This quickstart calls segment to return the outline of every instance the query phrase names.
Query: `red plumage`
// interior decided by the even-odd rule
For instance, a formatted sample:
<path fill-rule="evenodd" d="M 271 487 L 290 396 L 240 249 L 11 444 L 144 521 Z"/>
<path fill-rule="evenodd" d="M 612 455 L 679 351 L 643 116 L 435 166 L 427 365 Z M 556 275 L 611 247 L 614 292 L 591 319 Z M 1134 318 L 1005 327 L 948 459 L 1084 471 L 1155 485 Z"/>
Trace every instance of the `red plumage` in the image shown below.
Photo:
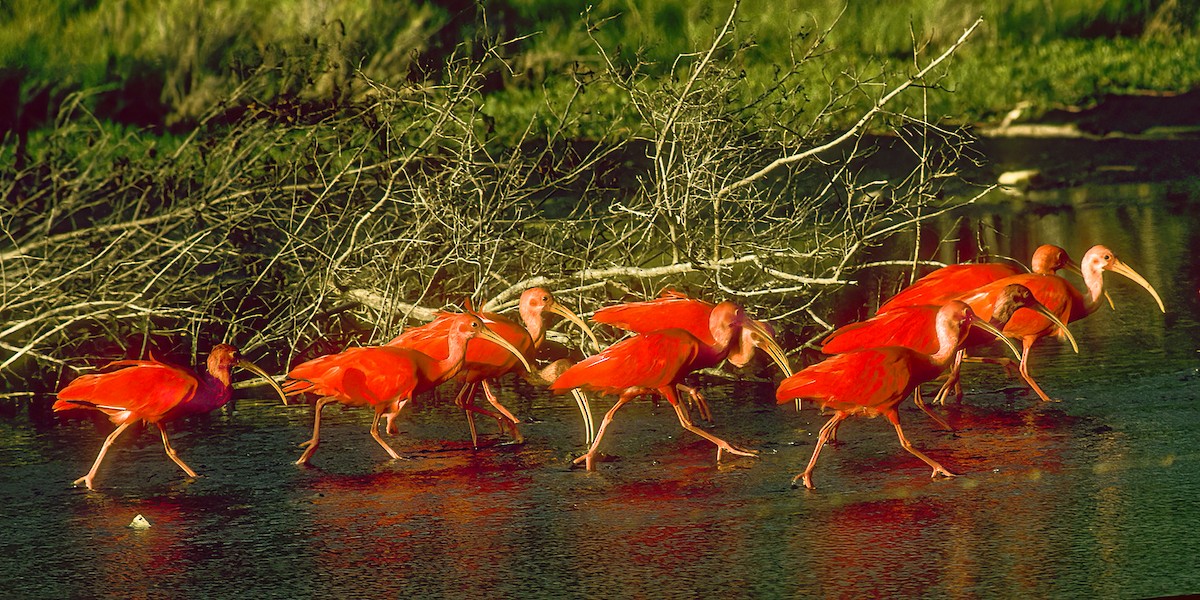
<path fill-rule="evenodd" d="M 869 416 L 883 415 L 892 423 L 903 447 L 933 468 L 933 475 L 953 476 L 947 470 L 912 446 L 905 437 L 899 422 L 898 406 L 917 386 L 938 376 L 947 366 L 965 339 L 970 326 L 977 319 L 968 305 L 952 300 L 937 312 L 935 330 L 939 346 L 934 354 L 921 353 L 908 348 L 893 346 L 861 349 L 838 355 L 806 368 L 782 381 L 777 390 L 776 397 L 779 404 L 805 398 L 817 401 L 822 407 L 834 410 L 835 414 L 822 428 L 812 457 L 806 470 L 792 480 L 803 479 L 805 487 L 813 488 L 811 474 L 823 445 L 835 435 L 840 423 L 851 415 L 862 414 Z"/>
<path fill-rule="evenodd" d="M 155 360 L 125 360 L 112 362 L 104 368 L 119 368 L 115 371 L 84 375 L 74 380 L 60 391 L 52 408 L 56 411 L 87 409 L 102 411 L 118 427 L 106 439 L 90 471 L 73 483 L 82 483 L 93 490 L 93 481 L 107 450 L 130 425 L 142 421 L 158 426 L 167 455 L 190 476 L 195 477 L 196 473 L 180 459 L 170 444 L 164 427 L 165 423 L 184 416 L 207 413 L 227 403 L 231 397 L 231 368 L 236 365 L 248 369 L 266 379 L 287 403 L 284 393 L 266 373 L 252 363 L 242 360 L 236 348 L 220 343 L 212 349 L 207 360 L 207 370 L 200 377 L 187 370 Z"/>
<path fill-rule="evenodd" d="M 876 314 L 882 314 L 903 306 L 932 305 L 941 306 L 965 292 L 1007 277 L 1027 273 L 1022 266 L 1012 263 L 967 263 L 947 266 L 936 270 L 918 280 L 882 304 Z M 1063 268 L 1079 271 L 1063 248 L 1052 245 L 1042 245 L 1036 249 L 1031 261 L 1031 272 L 1041 274 L 1052 274 Z"/>
<path fill-rule="evenodd" d="M 307 381 L 308 389 L 322 396 L 316 403 L 312 438 L 300 445 L 306 448 L 296 464 L 307 464 L 319 444 L 319 430 L 322 408 L 333 401 L 348 406 L 371 406 L 375 413 L 370 434 L 393 459 L 400 457 L 379 435 L 378 424 L 381 417 L 386 417 L 388 432 L 394 432 L 394 419 L 415 394 L 429 390 L 457 375 L 463 366 L 469 340 L 479 337 L 495 342 L 517 356 L 519 351 L 489 329 L 480 318 L 472 314 L 459 314 L 446 318 L 446 354 L 436 358 L 416 350 L 391 346 L 378 346 L 355 348 L 309 361 L 295 367 L 287 374 L 290 379 Z"/>

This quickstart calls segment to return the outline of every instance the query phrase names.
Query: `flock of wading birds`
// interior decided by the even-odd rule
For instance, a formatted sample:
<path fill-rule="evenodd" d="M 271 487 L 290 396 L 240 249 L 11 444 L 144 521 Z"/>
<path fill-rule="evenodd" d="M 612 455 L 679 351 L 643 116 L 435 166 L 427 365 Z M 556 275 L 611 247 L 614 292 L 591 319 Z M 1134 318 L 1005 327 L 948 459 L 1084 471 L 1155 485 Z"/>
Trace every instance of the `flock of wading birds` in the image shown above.
<path fill-rule="evenodd" d="M 950 428 L 923 403 L 918 386 L 951 371 L 934 400 L 942 404 L 951 393 L 960 401 L 959 368 L 965 350 L 1000 339 L 1019 357 L 1019 376 L 1044 401 L 1051 400 L 1028 373 L 1029 348 L 1042 336 L 1063 336 L 1079 351 L 1066 325 L 1092 313 L 1103 303 L 1103 271 L 1117 272 L 1139 283 L 1166 312 L 1154 287 L 1102 245 L 1090 248 L 1077 266 L 1062 248 L 1045 244 L 1036 250 L 1028 273 L 1008 263 L 953 264 L 930 273 L 884 303 L 874 317 L 839 328 L 823 339 L 822 351 L 831 356 L 794 374 L 769 325 L 750 318 L 741 306 L 727 301 L 714 304 L 669 290 L 656 299 L 604 307 L 592 319 L 631 332 L 628 336 L 576 364 L 563 359 L 536 370 L 531 363 L 543 343 L 550 314 L 558 314 L 581 328 L 597 347 L 601 346 L 586 323 L 542 288 L 527 289 L 519 301 L 520 321 L 496 313 L 440 313 L 433 322 L 407 330 L 384 346 L 354 347 L 294 366 L 282 386 L 227 344 L 215 346 L 207 359 L 207 371 L 199 375 L 156 360 L 123 360 L 109 364 L 105 372 L 80 376 L 59 392 L 53 410 L 91 409 L 104 412 L 117 427 L 104 442 L 89 473 L 74 482 L 90 489 L 109 446 L 131 425 L 140 421 L 157 424 L 167 455 L 192 478 L 196 474 L 173 450 L 163 424 L 181 416 L 206 413 L 224 405 L 231 397 L 231 368 L 237 364 L 265 378 L 283 399 L 306 392 L 317 396 L 313 432 L 296 464 L 308 464 L 319 445 L 322 408 L 332 403 L 373 408 L 371 435 L 393 459 L 400 456 L 380 437 L 379 420 L 384 417 L 388 433 L 396 434 L 395 419 L 415 395 L 454 379 L 463 385 L 455 401 L 467 414 L 473 444 L 477 445 L 473 413 L 491 416 L 519 442 L 518 419 L 499 402 L 490 383 L 511 372 L 560 393 L 573 392 L 583 418 L 589 451 L 574 460 L 592 471 L 604 433 L 621 407 L 637 397 L 661 395 L 673 406 L 682 427 L 716 444 L 718 462 L 723 453 L 754 456 L 693 424 L 689 404 L 710 422 L 712 416 L 701 393 L 683 384 L 685 375 L 726 361 L 745 366 L 757 348 L 765 351 L 786 375 L 775 393 L 779 403 L 809 399 L 835 413 L 822 428 L 808 467 L 791 481 L 813 488 L 812 473 L 822 447 L 835 437 L 842 422 L 853 415 L 884 416 L 893 424 L 902 447 L 932 467 L 933 477 L 954 475 L 909 443 L 898 419 L 898 405 L 912 392 L 917 405 L 942 426 Z M 595 432 L 585 391 L 619 397 Z M 1065 268 L 1082 276 L 1086 289 L 1082 292 L 1055 273 Z M 473 404 L 480 385 L 493 410 Z M 1014 366 L 1010 358 L 983 359 Z"/>

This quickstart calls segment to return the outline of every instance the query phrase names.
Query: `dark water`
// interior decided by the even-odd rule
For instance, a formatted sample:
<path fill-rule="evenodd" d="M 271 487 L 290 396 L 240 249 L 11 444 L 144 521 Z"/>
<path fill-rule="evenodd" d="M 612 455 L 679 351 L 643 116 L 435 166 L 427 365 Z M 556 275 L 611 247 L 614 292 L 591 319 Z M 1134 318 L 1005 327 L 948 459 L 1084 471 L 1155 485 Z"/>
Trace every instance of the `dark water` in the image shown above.
<path fill-rule="evenodd" d="M 407 413 L 392 444 L 405 458 L 392 462 L 368 436 L 369 414 L 329 408 L 314 469 L 293 466 L 311 426 L 311 407 L 280 407 L 265 399 L 243 399 L 236 412 L 174 429 L 173 444 L 202 477 L 189 481 L 164 455 L 152 430 L 113 449 L 92 493 L 68 484 L 87 471 L 106 431 L 84 422 L 32 423 L 20 416 L 0 420 L 0 587 L 3 597 L 223 598 L 228 597 L 653 597 L 1023 597 L 1134 598 L 1200 591 L 1200 370 L 1199 196 L 1183 187 L 1159 184 L 1037 193 L 1019 205 L 981 205 L 940 221 L 941 235 L 989 236 L 994 252 L 1027 258 L 1039 242 L 1059 243 L 1078 258 L 1091 243 L 1105 243 L 1156 286 L 1169 310 L 1161 315 L 1145 292 L 1117 276 L 1107 277 L 1118 311 L 1103 310 L 1074 326 L 1083 354 L 1049 340 L 1036 347 L 1032 365 L 1045 390 L 1063 402 L 1044 406 L 992 368 L 968 366 L 966 404 L 942 410 L 957 431 L 941 432 L 910 404 L 901 412 L 909 438 L 960 477 L 931 481 L 928 467 L 902 450 L 884 420 L 851 420 L 841 430 L 842 445 L 826 449 L 814 475 L 818 490 L 790 490 L 788 482 L 805 466 L 823 416 L 773 404 L 771 385 L 726 385 L 709 389 L 719 437 L 763 451 L 759 458 L 734 458 L 716 466 L 712 445 L 681 429 L 669 407 L 636 402 L 618 415 L 603 448 L 615 457 L 591 473 L 567 468 L 582 448 L 577 418 L 569 401 L 533 394 L 509 403 L 532 421 L 523 425 L 525 445 L 495 445 L 473 452 L 462 417 L 446 406 Z M 126 527 L 138 513 L 154 524 L 146 531 Z M 939 259 L 955 259 L 949 243 Z"/>

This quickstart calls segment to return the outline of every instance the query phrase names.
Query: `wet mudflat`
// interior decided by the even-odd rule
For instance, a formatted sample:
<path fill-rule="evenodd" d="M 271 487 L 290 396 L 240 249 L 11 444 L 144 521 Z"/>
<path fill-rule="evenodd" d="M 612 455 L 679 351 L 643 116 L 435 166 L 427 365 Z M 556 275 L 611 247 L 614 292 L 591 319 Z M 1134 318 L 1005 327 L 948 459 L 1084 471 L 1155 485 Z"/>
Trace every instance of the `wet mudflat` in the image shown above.
<path fill-rule="evenodd" d="M 762 452 L 758 458 L 733 457 L 716 466 L 713 445 L 681 429 L 669 407 L 636 401 L 619 414 L 602 447 L 612 457 L 591 474 L 568 466 L 584 450 L 578 417 L 570 400 L 537 394 L 516 402 L 526 444 L 503 444 L 493 435 L 484 449 L 472 450 L 463 416 L 448 406 L 425 406 L 405 414 L 392 444 L 404 459 L 392 462 L 368 436 L 369 414 L 328 408 L 313 468 L 292 465 L 311 430 L 311 407 L 279 407 L 262 393 L 246 392 L 236 411 L 174 428 L 172 443 L 202 477 L 190 481 L 166 458 L 152 430 L 114 448 L 91 493 L 68 485 L 87 470 L 106 432 L 86 422 L 32 422 L 23 415 L 0 419 L 0 509 L 4 516 L 0 576 L 5 596 L 34 598 L 389 597 L 696 597 L 829 596 L 1138 598 L 1200 591 L 1200 396 L 1200 265 L 1196 197 L 1179 203 L 1123 196 L 1119 205 L 1094 195 L 1083 202 L 1065 198 L 1057 209 L 978 216 L 1007 234 L 1001 251 L 1025 258 L 1039 242 L 1061 243 L 1077 258 L 1092 243 L 1105 243 L 1155 285 L 1169 310 L 1162 316 L 1144 291 L 1118 277 L 1105 276 L 1118 311 L 1105 309 L 1073 326 L 1082 354 L 1051 340 L 1038 343 L 1031 368 L 1049 394 L 1063 401 L 1047 405 L 1011 383 L 998 368 L 967 366 L 965 404 L 940 409 L 956 431 L 942 431 L 908 402 L 901 417 L 913 442 L 960 477 L 931 481 L 927 466 L 901 449 L 887 421 L 854 419 L 842 426 L 840 444 L 825 451 L 814 475 L 818 490 L 791 489 L 788 482 L 805 466 L 824 417 L 811 407 L 776 406 L 771 384 L 726 384 L 708 388 L 718 436 Z M 144 531 L 126 527 L 138 513 L 153 524 Z M 611 401 L 596 402 L 597 420 Z"/>

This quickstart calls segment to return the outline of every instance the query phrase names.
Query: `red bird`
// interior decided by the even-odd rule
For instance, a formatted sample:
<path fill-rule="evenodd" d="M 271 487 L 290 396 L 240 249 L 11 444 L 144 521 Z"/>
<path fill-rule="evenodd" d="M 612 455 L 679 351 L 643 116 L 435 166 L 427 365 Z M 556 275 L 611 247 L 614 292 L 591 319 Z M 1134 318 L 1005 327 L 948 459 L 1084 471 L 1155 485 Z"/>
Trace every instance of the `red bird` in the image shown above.
<path fill-rule="evenodd" d="M 694 369 L 698 370 L 717 366 L 723 359 L 738 367 L 745 366 L 753 357 L 756 347 L 765 349 L 770 345 L 778 346 L 771 326 L 759 321 L 753 321 L 756 327 L 743 328 L 736 345 L 723 352 L 714 338 L 709 325 L 709 320 L 715 305 L 710 302 L 691 298 L 685 294 L 668 288 L 658 298 L 648 301 L 627 303 L 603 308 L 594 313 L 592 320 L 635 333 L 646 333 L 667 329 L 683 329 L 698 339 L 703 344 Z M 688 395 L 698 408 L 701 418 L 708 421 L 712 420 L 706 401 L 698 390 L 680 383 L 677 388 Z M 785 368 L 785 376 L 792 374 Z"/>
<path fill-rule="evenodd" d="M 839 354 L 864 348 L 888 346 L 903 346 L 924 354 L 934 354 L 940 346 L 935 326 L 941 306 L 929 305 L 910 305 L 898 307 L 861 322 L 853 323 L 839 328 L 824 339 L 822 349 L 825 354 Z M 1020 308 L 1027 308 L 1046 317 L 1066 335 L 1076 352 L 1079 347 L 1067 328 L 1051 310 L 1037 301 L 1030 289 L 1020 284 L 1013 283 L 1000 288 L 988 323 L 998 330 L 1004 328 Z M 959 360 L 956 360 L 947 383 L 939 393 L 937 401 L 941 401 L 958 382 Z M 963 344 L 965 349 L 992 343 L 994 338 L 973 332 Z M 917 405 L 925 410 L 919 391 L 916 396 Z M 927 411 L 937 422 L 942 421 Z"/>
<path fill-rule="evenodd" d="M 959 299 L 969 304 L 975 312 L 983 318 L 990 318 L 995 310 L 1000 290 L 1009 284 L 1018 283 L 1028 287 L 1037 300 L 1057 316 L 1060 322 L 1069 324 L 1094 312 L 1099 308 L 1103 294 L 1103 271 L 1110 271 L 1124 275 L 1144 288 L 1153 296 L 1161 310 L 1165 313 L 1165 308 L 1157 292 L 1142 276 L 1119 260 L 1109 249 L 1097 244 L 1087 251 L 1081 261 L 1081 270 L 1088 293 L 1087 298 L 1065 280 L 1055 275 L 1023 274 L 1005 278 L 960 295 Z M 1020 375 L 1044 402 L 1050 400 L 1028 373 L 1028 351 L 1039 338 L 1057 333 L 1061 326 L 1037 313 L 1026 311 L 1014 314 L 1003 329 L 1006 336 L 1022 340 L 1023 348 Z"/>
<path fill-rule="evenodd" d="M 1010 263 L 967 263 L 946 266 L 932 272 L 902 290 L 879 307 L 876 314 L 881 314 L 903 306 L 919 306 L 926 305 L 941 306 L 963 293 L 1003 278 L 1026 273 L 1023 268 Z M 1058 269 L 1064 269 L 1080 274 L 1080 269 L 1070 258 L 1063 248 L 1052 245 L 1042 245 L 1035 250 L 1031 263 L 1031 271 L 1038 274 L 1053 275 Z"/>
<path fill-rule="evenodd" d="M 489 382 L 512 372 L 524 373 L 529 380 L 546 381 L 548 375 L 545 370 L 536 374 L 520 369 L 521 362 L 508 350 L 486 340 L 478 340 L 468 346 L 463 367 L 456 377 L 464 384 L 455 402 L 467 412 L 473 447 L 477 445 L 477 436 L 472 413 L 477 412 L 495 418 L 502 427 L 508 427 L 515 439 L 521 441 L 521 436 L 516 426 L 518 419 L 499 402 Z M 545 340 L 547 326 L 546 313 L 556 314 L 579 326 L 599 348 L 598 343 L 591 329 L 572 311 L 556 301 L 550 292 L 539 286 L 524 291 L 519 302 L 519 312 L 523 325 L 506 316 L 491 312 L 477 313 L 489 329 L 507 341 L 521 353 L 527 363 L 532 363 Z M 442 312 L 435 320 L 425 325 L 407 330 L 386 345 L 413 349 L 431 356 L 443 356 L 447 353 L 448 343 L 447 336 L 456 314 Z M 481 382 L 486 396 L 498 414 L 475 406 L 473 402 L 477 387 Z M 590 443 L 590 411 L 582 394 L 577 394 L 576 399 L 582 414 Z M 556 370 L 559 365 L 552 365 L 546 369 Z"/>
<path fill-rule="evenodd" d="M 73 485 L 84 483 L 88 489 L 94 489 L 93 481 L 108 449 L 129 426 L 140 421 L 154 424 L 159 428 L 166 453 L 190 477 L 196 477 L 196 473 L 180 459 L 170 444 L 164 424 L 180 417 L 207 413 L 226 404 L 231 398 L 231 368 L 236 366 L 249 370 L 267 380 L 287 404 L 286 397 L 278 385 L 265 371 L 241 357 L 237 349 L 224 343 L 212 348 L 207 360 L 207 372 L 198 377 L 188 370 L 155 360 L 125 360 L 112 362 L 105 367 L 122 367 L 116 371 L 84 375 L 74 380 L 59 392 L 53 410 L 91 409 L 104 412 L 117 427 L 105 440 L 91 469 L 86 475 L 74 481 Z"/>
<path fill-rule="evenodd" d="M 727 442 L 695 426 L 679 400 L 676 389 L 682 378 L 713 357 L 706 352 L 715 347 L 717 356 L 724 358 L 742 334 L 743 329 L 755 330 L 762 341 L 762 346 L 785 372 L 789 371 L 784 353 L 761 326 L 747 316 L 741 307 L 731 302 L 722 302 L 710 311 L 709 328 L 714 343 L 711 347 L 684 329 L 669 329 L 640 334 L 625 339 L 588 358 L 565 371 L 549 388 L 555 391 L 564 391 L 582 388 L 603 394 L 620 396 L 618 400 L 605 416 L 594 440 L 586 454 L 576 459 L 575 464 L 584 461 L 588 470 L 593 470 L 598 447 L 616 411 L 637 396 L 649 394 L 660 394 L 672 405 L 682 426 L 717 445 L 717 461 L 723 451 L 745 456 L 753 456 L 752 452 L 736 449 Z"/>
<path fill-rule="evenodd" d="M 966 338 L 971 325 L 976 325 L 1008 343 L 1015 355 L 1018 351 L 998 330 L 977 318 L 967 304 L 952 300 L 938 311 L 936 321 L 937 351 L 929 355 L 900 345 L 862 349 L 836 355 L 824 361 L 813 365 L 784 380 L 776 391 L 779 404 L 801 398 L 814 399 L 821 407 L 836 410 L 834 416 L 821 428 L 815 450 L 805 471 L 791 480 L 794 488 L 799 478 L 807 488 L 814 488 L 811 475 L 822 447 L 834 435 L 841 422 L 852 415 L 863 414 L 872 417 L 882 414 L 892 423 L 903 447 L 933 468 L 933 475 L 955 476 L 911 445 L 903 433 L 899 420 L 898 405 L 918 386 L 939 376 L 948 366 Z"/>
<path fill-rule="evenodd" d="M 312 438 L 299 446 L 306 448 L 296 464 L 307 464 L 319 444 L 319 430 L 322 410 L 328 403 L 337 402 L 347 406 L 370 406 L 376 411 L 371 428 L 371 436 L 394 458 L 400 457 L 378 434 L 379 417 L 386 417 L 388 433 L 394 433 L 394 419 L 415 394 L 429 390 L 457 375 L 463 366 L 469 340 L 478 337 L 494 342 L 516 356 L 528 370 L 529 366 L 519 351 L 501 337 L 490 330 L 479 317 L 465 312 L 450 319 L 447 336 L 448 346 L 446 356 L 439 360 L 416 350 L 389 346 L 373 346 L 348 349 L 338 354 L 321 357 L 298 365 L 288 373 L 288 378 L 310 382 L 312 391 L 322 396 L 316 403 Z"/>

